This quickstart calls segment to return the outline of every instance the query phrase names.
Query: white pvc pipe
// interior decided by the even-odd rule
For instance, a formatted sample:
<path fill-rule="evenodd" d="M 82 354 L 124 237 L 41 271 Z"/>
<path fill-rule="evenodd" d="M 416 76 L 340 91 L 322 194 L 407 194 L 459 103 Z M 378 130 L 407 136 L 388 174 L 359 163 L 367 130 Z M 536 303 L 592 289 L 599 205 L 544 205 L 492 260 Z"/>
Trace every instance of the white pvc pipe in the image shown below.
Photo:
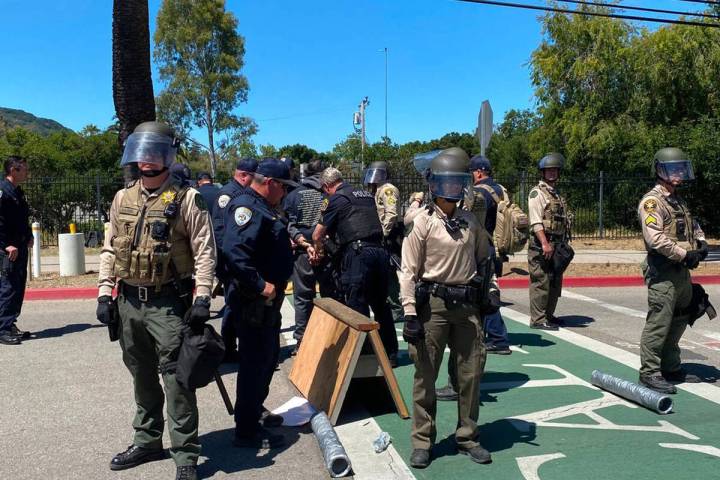
<path fill-rule="evenodd" d="M 59 254 L 60 276 L 72 276 L 85 274 L 85 258 L 84 243 L 85 239 L 83 233 L 78 233 L 72 234 L 69 233 L 65 234 L 59 234 Z"/>
<path fill-rule="evenodd" d="M 41 274 L 41 258 L 40 254 L 41 244 L 41 237 L 40 222 L 33 222 L 32 225 L 33 245 L 32 256 L 32 274 L 34 278 L 39 278 Z"/>

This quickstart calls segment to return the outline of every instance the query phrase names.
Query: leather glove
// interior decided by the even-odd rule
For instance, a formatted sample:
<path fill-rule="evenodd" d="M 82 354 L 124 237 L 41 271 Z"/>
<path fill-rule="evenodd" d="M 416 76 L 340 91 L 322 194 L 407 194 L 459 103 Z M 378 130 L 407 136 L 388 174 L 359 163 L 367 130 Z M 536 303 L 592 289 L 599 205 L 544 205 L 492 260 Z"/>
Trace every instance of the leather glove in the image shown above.
<path fill-rule="evenodd" d="M 425 337 L 425 333 L 423 325 L 419 322 L 416 315 L 405 315 L 405 319 L 403 331 L 403 339 L 407 342 L 412 345 L 416 345 L 422 341 Z"/>
<path fill-rule="evenodd" d="M 200 333 L 203 331 L 204 325 L 209 319 L 210 315 L 210 298 L 206 296 L 200 296 L 195 299 L 194 303 L 188 312 L 187 321 L 191 329 L 196 333 Z"/>
<path fill-rule="evenodd" d="M 699 264 L 702 259 L 702 254 L 700 250 L 688 250 L 682 264 L 688 267 L 686 268 L 693 269 L 697 268 Z"/>
<path fill-rule="evenodd" d="M 701 261 L 706 259 L 709 253 L 709 249 L 708 244 L 705 240 L 697 240 L 696 242 L 699 253 L 700 251 L 701 257 Z"/>
<path fill-rule="evenodd" d="M 115 317 L 114 302 L 111 296 L 107 295 L 103 295 L 98 298 L 98 303 L 96 311 L 96 317 L 101 324 L 109 325 L 115 323 Z"/>
<path fill-rule="evenodd" d="M 494 288 L 489 290 L 488 298 L 488 302 L 484 314 L 488 315 L 496 313 L 499 309 L 501 305 L 500 291 Z"/>

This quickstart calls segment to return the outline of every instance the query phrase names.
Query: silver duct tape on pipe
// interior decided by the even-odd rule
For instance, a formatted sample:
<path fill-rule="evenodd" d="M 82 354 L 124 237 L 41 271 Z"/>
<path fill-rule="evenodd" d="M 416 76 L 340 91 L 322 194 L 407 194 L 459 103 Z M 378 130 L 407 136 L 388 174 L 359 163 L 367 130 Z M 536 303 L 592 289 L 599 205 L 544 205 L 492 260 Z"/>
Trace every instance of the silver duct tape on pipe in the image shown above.
<path fill-rule="evenodd" d="M 327 416 L 324 412 L 319 412 L 312 417 L 311 422 L 312 429 L 316 437 L 325 460 L 326 466 L 330 474 L 333 478 L 342 477 L 348 475 L 351 470 L 351 463 L 336 433 Z"/>
<path fill-rule="evenodd" d="M 673 403 L 670 397 L 635 383 L 595 370 L 591 374 L 591 383 L 596 386 L 654 411 L 660 414 L 667 414 L 672 412 Z"/>

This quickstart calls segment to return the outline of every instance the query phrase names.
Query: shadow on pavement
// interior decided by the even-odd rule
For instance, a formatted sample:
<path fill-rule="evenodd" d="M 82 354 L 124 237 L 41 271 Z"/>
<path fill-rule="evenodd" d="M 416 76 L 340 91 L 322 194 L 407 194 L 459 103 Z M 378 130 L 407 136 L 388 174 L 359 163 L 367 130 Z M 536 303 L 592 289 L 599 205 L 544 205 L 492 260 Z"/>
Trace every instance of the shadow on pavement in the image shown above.
<path fill-rule="evenodd" d="M 512 345 L 517 345 L 518 347 L 527 346 L 532 346 L 543 347 L 555 345 L 555 343 L 547 339 L 540 334 L 528 333 L 508 333 L 509 343 Z"/>
<path fill-rule="evenodd" d="M 588 324 L 596 322 L 594 318 L 581 315 L 565 315 L 557 318 L 564 322 L 566 327 L 586 328 Z"/>
<path fill-rule="evenodd" d="M 519 387 L 531 379 L 527 374 L 516 372 L 497 372 L 489 371 L 483 375 L 480 386 L 480 406 L 484 403 L 493 403 L 497 402 L 497 397 L 487 392 L 491 392 L 494 394 L 505 392 L 511 389 Z"/>
<path fill-rule="evenodd" d="M 286 443 L 283 447 L 271 450 L 259 450 L 248 448 L 238 448 L 233 446 L 234 428 L 210 432 L 199 437 L 203 452 L 203 455 L 208 457 L 206 461 L 198 466 L 198 474 L 200 478 L 211 477 L 220 471 L 228 474 L 248 470 L 264 468 L 273 465 L 277 455 L 290 448 L 299 440 L 300 429 L 292 427 L 280 427 L 271 429 L 273 433 L 279 433 L 284 435 Z"/>
<path fill-rule="evenodd" d="M 490 452 L 497 452 L 510 449 L 517 443 L 523 443 L 533 445 L 538 445 L 532 441 L 536 439 L 536 428 L 535 424 L 513 420 L 501 419 L 490 423 L 484 424 L 479 426 L 476 440 L 486 449 Z M 461 455 L 457 449 L 454 435 L 450 435 L 439 442 L 433 447 L 433 457 L 436 459 L 446 456 Z M 468 457 L 467 461 L 471 461 Z"/>
<path fill-rule="evenodd" d="M 692 363 L 682 363 L 683 367 L 687 373 L 696 375 L 701 378 L 703 382 L 710 383 L 716 383 L 720 378 L 720 370 L 713 366 L 704 364 Z"/>
<path fill-rule="evenodd" d="M 96 324 L 83 323 L 81 324 L 71 324 L 56 328 L 51 328 L 34 332 L 33 332 L 30 340 L 51 338 L 58 337 L 69 334 L 78 333 L 93 328 L 105 328 L 106 326 L 98 323 Z"/>

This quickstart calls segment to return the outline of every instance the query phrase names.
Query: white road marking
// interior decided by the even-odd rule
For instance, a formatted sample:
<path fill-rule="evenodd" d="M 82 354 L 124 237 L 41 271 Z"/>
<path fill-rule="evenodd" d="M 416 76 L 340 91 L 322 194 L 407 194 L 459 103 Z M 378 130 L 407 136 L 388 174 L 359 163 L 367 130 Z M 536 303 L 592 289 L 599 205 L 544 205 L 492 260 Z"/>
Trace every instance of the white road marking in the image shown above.
<path fill-rule="evenodd" d="M 720 449 L 712 446 L 705 445 L 687 444 L 665 443 L 659 443 L 659 447 L 660 446 L 664 448 L 677 449 L 699 452 L 708 455 L 714 456 L 720 458 Z"/>
<path fill-rule="evenodd" d="M 585 336 L 566 329 L 561 329 L 557 331 L 543 331 L 542 335 L 547 335 L 556 337 L 581 347 L 632 368 L 638 370 L 640 366 L 640 359 L 639 355 Z M 678 385 L 677 388 L 687 391 L 712 402 L 720 404 L 720 389 L 708 383 L 698 383 L 696 384 L 686 384 Z M 503 307 L 501 313 L 504 317 L 525 325 L 529 325 L 530 321 L 530 317 L 520 312 L 507 308 Z"/>
<path fill-rule="evenodd" d="M 565 458 L 566 456 L 561 453 L 554 453 L 556 454 L 539 455 L 535 456 L 521 457 L 516 458 L 516 461 L 521 472 L 525 480 L 541 480 L 538 472 L 539 468 L 545 463 L 557 459 Z"/>

